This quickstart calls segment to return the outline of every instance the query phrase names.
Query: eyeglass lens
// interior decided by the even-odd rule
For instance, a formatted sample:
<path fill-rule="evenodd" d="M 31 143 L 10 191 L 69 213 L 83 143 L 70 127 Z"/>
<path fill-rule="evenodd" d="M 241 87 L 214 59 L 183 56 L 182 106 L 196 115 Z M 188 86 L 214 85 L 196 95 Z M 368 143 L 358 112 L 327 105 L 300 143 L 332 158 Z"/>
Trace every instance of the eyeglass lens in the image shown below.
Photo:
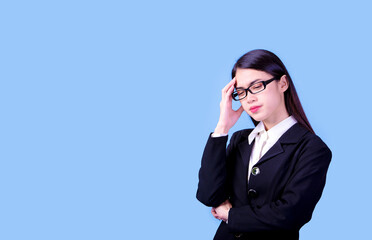
<path fill-rule="evenodd" d="M 263 90 L 264 90 L 265 87 L 263 83 L 262 82 L 258 82 L 249 87 L 249 91 L 253 94 L 257 93 Z M 237 96 L 234 98 L 241 99 L 245 97 L 246 97 L 247 91 L 244 89 L 237 89 L 236 92 Z"/>

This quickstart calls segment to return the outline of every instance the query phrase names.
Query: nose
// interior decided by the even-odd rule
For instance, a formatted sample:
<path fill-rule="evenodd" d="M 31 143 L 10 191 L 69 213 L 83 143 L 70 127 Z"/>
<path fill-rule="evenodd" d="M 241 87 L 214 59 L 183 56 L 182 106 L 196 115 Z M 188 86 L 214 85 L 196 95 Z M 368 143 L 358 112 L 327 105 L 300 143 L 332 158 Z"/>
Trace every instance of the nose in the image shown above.
<path fill-rule="evenodd" d="M 255 95 L 250 93 L 251 92 L 247 92 L 246 100 L 248 104 L 250 104 L 256 101 L 257 99 Z"/>

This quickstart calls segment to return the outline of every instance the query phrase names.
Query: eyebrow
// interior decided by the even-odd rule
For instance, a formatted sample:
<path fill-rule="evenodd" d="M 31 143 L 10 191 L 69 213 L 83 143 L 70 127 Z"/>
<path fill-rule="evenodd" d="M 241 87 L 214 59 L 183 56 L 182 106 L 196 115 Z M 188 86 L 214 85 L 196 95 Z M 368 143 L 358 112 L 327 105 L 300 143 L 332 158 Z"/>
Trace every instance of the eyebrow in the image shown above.
<path fill-rule="evenodd" d="M 248 85 L 248 89 L 250 87 L 257 82 L 261 80 L 262 79 L 257 79 L 253 81 Z M 239 88 L 240 89 L 244 87 L 236 87 L 237 90 Z"/>

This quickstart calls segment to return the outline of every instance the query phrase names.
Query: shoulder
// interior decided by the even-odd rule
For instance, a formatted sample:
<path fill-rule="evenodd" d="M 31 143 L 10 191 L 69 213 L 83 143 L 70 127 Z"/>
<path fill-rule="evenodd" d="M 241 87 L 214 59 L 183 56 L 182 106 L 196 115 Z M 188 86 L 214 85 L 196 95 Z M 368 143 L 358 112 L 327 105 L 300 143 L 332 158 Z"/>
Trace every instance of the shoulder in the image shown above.
<path fill-rule="evenodd" d="M 321 153 L 322 155 L 326 155 L 329 160 L 330 160 L 332 156 L 332 152 L 325 142 L 317 135 L 307 130 L 306 130 L 305 134 L 302 136 L 300 141 L 299 142 L 301 153 L 305 155 L 310 154 L 314 154 L 316 155 Z"/>
<path fill-rule="evenodd" d="M 328 147 L 322 140 L 320 137 L 310 131 L 299 123 L 296 123 L 289 129 L 280 137 L 279 142 L 283 145 L 294 145 L 296 150 L 302 155 L 305 154 L 305 155 L 321 153 L 326 155 L 331 156 L 331 151 Z"/>
<path fill-rule="evenodd" d="M 296 123 L 290 128 L 280 137 L 279 141 L 283 143 L 291 144 L 294 143 L 298 143 L 308 145 L 308 144 L 312 145 L 325 147 L 328 148 L 327 146 L 322 140 L 319 136 L 311 132 L 299 123 Z"/>
<path fill-rule="evenodd" d="M 317 146 L 322 147 L 329 149 L 325 142 L 317 135 L 311 132 L 307 131 L 303 138 L 306 143 Z"/>

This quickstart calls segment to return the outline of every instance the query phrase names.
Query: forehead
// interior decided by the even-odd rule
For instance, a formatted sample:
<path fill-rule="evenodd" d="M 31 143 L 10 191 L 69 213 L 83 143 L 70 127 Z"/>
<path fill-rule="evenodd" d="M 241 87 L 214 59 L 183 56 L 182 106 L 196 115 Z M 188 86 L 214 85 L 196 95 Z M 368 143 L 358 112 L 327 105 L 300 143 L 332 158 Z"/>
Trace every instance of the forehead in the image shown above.
<path fill-rule="evenodd" d="M 253 69 L 242 69 L 238 68 L 235 75 L 237 83 L 236 82 L 236 87 L 247 87 L 251 84 L 256 81 L 268 80 L 268 79 L 272 78 L 272 76 L 266 72 Z"/>

